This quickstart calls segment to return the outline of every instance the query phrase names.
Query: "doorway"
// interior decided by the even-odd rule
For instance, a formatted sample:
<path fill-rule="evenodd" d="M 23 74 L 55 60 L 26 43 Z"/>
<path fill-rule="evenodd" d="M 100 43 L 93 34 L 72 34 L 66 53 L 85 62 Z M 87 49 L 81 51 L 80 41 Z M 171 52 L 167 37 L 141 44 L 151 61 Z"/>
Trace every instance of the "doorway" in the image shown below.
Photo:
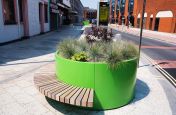
<path fill-rule="evenodd" d="M 41 3 L 39 3 L 39 17 L 40 29 L 40 33 L 44 33 L 44 5 Z"/>
<path fill-rule="evenodd" d="M 150 18 L 149 30 L 153 30 L 152 29 L 153 18 Z"/>
<path fill-rule="evenodd" d="M 159 27 L 160 18 L 156 18 L 155 23 L 154 31 L 158 31 Z"/>
<path fill-rule="evenodd" d="M 137 28 L 140 28 L 140 18 L 138 18 L 137 21 Z"/>
<path fill-rule="evenodd" d="M 176 21 L 175 24 L 174 33 L 176 33 Z"/>
<path fill-rule="evenodd" d="M 50 29 L 53 30 L 57 30 L 58 28 L 58 23 L 57 14 L 55 13 L 50 13 Z"/>

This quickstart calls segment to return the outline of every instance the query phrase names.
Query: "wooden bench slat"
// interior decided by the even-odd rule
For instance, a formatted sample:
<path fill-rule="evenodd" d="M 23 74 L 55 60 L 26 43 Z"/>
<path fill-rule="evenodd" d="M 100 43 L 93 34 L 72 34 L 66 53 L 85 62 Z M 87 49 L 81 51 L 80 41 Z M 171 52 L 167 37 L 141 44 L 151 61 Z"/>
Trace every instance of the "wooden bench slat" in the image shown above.
<path fill-rule="evenodd" d="M 75 105 L 75 101 L 76 99 L 83 89 L 84 88 L 80 88 L 70 99 L 70 104 Z"/>
<path fill-rule="evenodd" d="M 65 103 L 69 104 L 70 102 L 70 98 L 81 88 L 77 87 L 74 91 L 72 91 L 69 95 L 65 97 L 64 102 L 65 100 Z"/>
<path fill-rule="evenodd" d="M 36 85 L 38 87 L 40 87 L 49 85 L 55 83 L 60 83 L 56 81 L 50 81 L 48 82 L 43 82 L 39 84 L 38 82 Z"/>
<path fill-rule="evenodd" d="M 93 107 L 93 100 L 94 90 L 92 88 L 89 94 L 88 105 L 86 106 L 90 107 Z"/>
<path fill-rule="evenodd" d="M 39 86 L 38 87 L 39 91 L 45 90 L 52 87 L 57 86 L 59 84 L 57 82 L 53 82 L 55 83 L 45 85 Z"/>
<path fill-rule="evenodd" d="M 52 93 L 51 98 L 56 100 L 56 95 L 61 92 L 69 88 L 70 87 L 72 87 L 68 85 L 62 89 L 57 90 L 56 92 Z"/>
<path fill-rule="evenodd" d="M 86 91 L 86 88 L 84 88 L 79 95 L 76 100 L 76 104 L 77 106 L 81 106 L 81 101 Z"/>
<path fill-rule="evenodd" d="M 44 90 L 44 95 L 48 95 L 48 92 L 56 89 L 57 88 L 62 88 L 60 87 L 64 86 L 64 84 L 58 84 L 54 87 L 50 88 Z"/>
<path fill-rule="evenodd" d="M 87 107 L 93 107 L 93 100 L 94 90 L 89 88 L 83 88 L 74 86 L 64 83 L 61 81 L 57 80 L 54 67 L 55 69 L 54 63 L 53 63 L 41 68 L 40 68 L 39 72 L 36 72 L 34 76 L 34 83 L 36 87 L 41 93 L 50 98 L 60 102 L 69 104 L 78 106 Z"/>
<path fill-rule="evenodd" d="M 77 87 L 73 87 L 73 88 L 66 92 L 60 96 L 60 102 L 63 102 L 64 104 L 65 98 L 65 97 L 75 90 Z"/>
<path fill-rule="evenodd" d="M 59 86 L 59 87 L 52 90 L 47 93 L 47 96 L 51 98 L 52 98 L 52 94 L 57 91 L 60 90 L 64 89 L 64 88 L 69 86 L 67 85 L 61 85 L 63 86 Z"/>
<path fill-rule="evenodd" d="M 89 97 L 90 89 L 87 89 L 85 94 L 82 100 L 82 104 L 80 104 L 84 107 L 85 107 L 89 104 L 87 102 Z"/>
<path fill-rule="evenodd" d="M 71 86 L 70 87 L 66 89 L 61 92 L 60 91 L 57 95 L 56 93 L 56 100 L 60 101 L 60 96 L 62 95 L 73 88 L 75 87 Z"/>
<path fill-rule="evenodd" d="M 44 95 L 45 93 L 45 91 L 50 90 L 51 90 L 56 87 L 60 85 L 58 84 L 51 84 L 53 85 L 49 85 L 47 88 L 47 86 L 40 88 L 42 90 L 40 90 Z M 62 85 L 62 84 L 61 83 L 61 85 Z"/>

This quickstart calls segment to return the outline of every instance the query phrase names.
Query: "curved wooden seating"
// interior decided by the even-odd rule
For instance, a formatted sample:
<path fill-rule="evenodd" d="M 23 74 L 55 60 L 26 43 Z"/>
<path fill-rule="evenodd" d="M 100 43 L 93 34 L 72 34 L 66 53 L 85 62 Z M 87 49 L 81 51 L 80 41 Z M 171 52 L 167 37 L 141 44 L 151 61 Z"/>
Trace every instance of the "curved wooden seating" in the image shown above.
<path fill-rule="evenodd" d="M 57 101 L 68 104 L 85 107 L 93 107 L 93 100 L 94 90 L 92 89 L 86 88 L 82 88 L 70 85 L 62 82 L 56 79 L 55 70 L 55 68 L 54 63 L 51 63 L 42 68 L 36 73 L 35 72 L 34 79 L 34 83 L 37 88 L 41 93 L 50 98 Z"/>

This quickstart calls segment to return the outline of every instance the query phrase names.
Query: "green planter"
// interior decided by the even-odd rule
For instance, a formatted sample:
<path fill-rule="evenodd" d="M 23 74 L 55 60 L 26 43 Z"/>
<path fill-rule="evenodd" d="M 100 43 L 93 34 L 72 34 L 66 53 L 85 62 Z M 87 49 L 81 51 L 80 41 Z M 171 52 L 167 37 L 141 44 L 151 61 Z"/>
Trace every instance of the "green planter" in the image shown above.
<path fill-rule="evenodd" d="M 92 62 L 82 62 L 74 61 L 60 57 L 56 53 L 55 57 L 56 63 L 56 74 L 58 77 L 58 79 L 66 83 L 76 86 L 87 88 L 92 88 L 95 90 L 94 95 L 94 104 L 93 109 L 101 110 L 117 108 L 123 106 L 127 104 L 133 99 L 134 95 L 134 91 L 136 79 L 137 63 L 137 58 L 135 59 L 128 60 L 121 62 L 116 70 L 113 70 L 109 69 L 107 64 L 106 63 Z"/>
<path fill-rule="evenodd" d="M 85 20 L 84 22 L 83 20 L 83 25 L 85 26 L 90 24 L 89 20 Z"/>

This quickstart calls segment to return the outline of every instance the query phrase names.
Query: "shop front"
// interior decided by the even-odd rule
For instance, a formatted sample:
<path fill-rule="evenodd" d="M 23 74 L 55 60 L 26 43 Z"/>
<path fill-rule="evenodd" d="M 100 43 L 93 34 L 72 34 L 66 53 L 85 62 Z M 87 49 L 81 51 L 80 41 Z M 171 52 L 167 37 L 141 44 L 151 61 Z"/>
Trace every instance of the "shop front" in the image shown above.
<path fill-rule="evenodd" d="M 57 30 L 59 25 L 59 17 L 58 19 L 59 13 L 59 6 L 58 5 L 59 1 L 57 0 L 50 0 L 50 30 Z"/>
<path fill-rule="evenodd" d="M 71 20 L 70 22 L 69 10 L 71 6 L 70 4 L 70 0 L 59 0 L 58 7 L 59 5 L 59 18 L 58 16 L 59 20 L 59 24 L 62 25 L 66 25 L 70 24 Z"/>

